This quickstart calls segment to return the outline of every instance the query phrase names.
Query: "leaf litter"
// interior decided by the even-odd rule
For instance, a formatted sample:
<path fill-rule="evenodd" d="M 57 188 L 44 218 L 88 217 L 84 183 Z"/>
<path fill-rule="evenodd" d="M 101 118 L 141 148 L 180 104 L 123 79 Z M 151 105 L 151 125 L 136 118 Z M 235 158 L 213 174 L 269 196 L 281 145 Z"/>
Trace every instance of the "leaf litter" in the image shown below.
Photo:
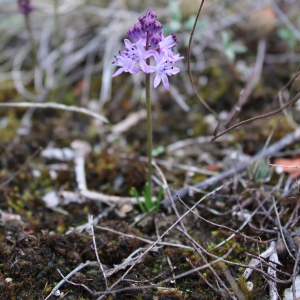
<path fill-rule="evenodd" d="M 158 88 L 153 99 L 154 144 L 164 150 L 153 160 L 156 166 L 153 178 L 155 185 L 164 187 L 165 197 L 158 212 L 142 216 L 135 198 L 129 194 L 133 186 L 141 193 L 146 179 L 146 145 L 143 95 L 143 78 L 138 76 L 130 79 L 123 74 L 111 84 L 113 49 L 119 49 L 126 34 L 125 30 L 140 13 L 151 9 L 144 2 L 104 1 L 87 5 L 79 1 L 59 3 L 62 41 L 59 50 L 51 25 L 55 14 L 52 6 L 36 0 L 36 11 L 31 13 L 35 39 L 38 43 L 41 65 L 34 66 L 28 46 L 24 44 L 26 29 L 16 11 L 16 3 L 0 3 L 1 26 L 6 32 L 1 38 L 0 123 L 1 132 L 0 179 L 0 299 L 150 299 L 274 299 L 298 297 L 299 251 L 299 196 L 296 178 L 297 162 L 293 153 L 299 145 L 298 112 L 294 103 L 299 99 L 297 81 L 298 44 L 285 39 L 299 39 L 298 1 L 290 1 L 283 6 L 279 3 L 217 1 L 204 3 L 190 49 L 190 69 L 194 86 L 190 83 L 187 61 L 179 62 L 181 73 L 170 80 L 170 93 Z M 180 51 L 185 51 L 189 34 L 185 22 L 191 17 L 195 18 L 199 7 L 190 6 L 183 0 L 180 4 L 182 15 L 173 12 L 166 1 L 157 2 L 155 7 L 166 24 L 176 24 Z M 291 166 L 283 174 L 270 173 L 273 164 Z M 217 115 L 206 110 L 194 94 L 195 89 Z M 246 52 L 236 51 L 235 45 L 243 45 Z M 226 36 L 226 45 L 222 45 L 222 37 Z M 275 159 L 280 155 L 289 161 Z M 231 126 L 230 132 L 219 136 Z M 288 29 L 292 34 L 281 34 Z M 81 81 L 81 90 L 76 89 Z"/>

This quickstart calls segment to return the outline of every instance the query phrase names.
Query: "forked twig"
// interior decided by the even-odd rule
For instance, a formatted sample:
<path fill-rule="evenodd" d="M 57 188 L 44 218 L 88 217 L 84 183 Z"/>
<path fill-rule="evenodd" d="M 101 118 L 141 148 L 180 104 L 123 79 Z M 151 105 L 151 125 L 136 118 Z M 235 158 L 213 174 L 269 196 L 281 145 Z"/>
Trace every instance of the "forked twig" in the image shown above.
<path fill-rule="evenodd" d="M 276 216 L 278 225 L 281 235 L 283 242 L 287 250 L 287 251 L 291 258 L 293 258 L 295 261 L 295 258 L 291 252 L 286 242 L 286 240 L 285 236 L 283 232 L 283 228 L 282 228 L 280 219 L 277 208 L 274 196 L 272 197 L 274 208 L 274 209 Z"/>
<path fill-rule="evenodd" d="M 95 295 L 95 292 L 94 292 L 85 285 L 83 284 L 73 282 L 69 280 L 68 280 L 67 276 L 65 277 L 58 268 L 57 270 L 58 272 L 66 283 L 67 283 L 71 284 L 69 285 L 80 286 L 87 290 L 91 295 Z M 55 291 L 58 292 L 58 290 Z M 49 296 L 46 298 L 47 299 Z"/>
<path fill-rule="evenodd" d="M 97 246 L 94 231 L 93 216 L 91 216 L 89 215 L 90 230 L 91 232 L 93 243 L 94 249 L 98 264 L 103 276 L 106 288 L 107 290 L 108 288 L 108 283 L 105 272 L 103 266 L 103 264 L 101 263 L 97 249 Z"/>
<path fill-rule="evenodd" d="M 52 290 L 50 294 L 45 298 L 45 300 L 49 299 L 52 295 L 54 295 L 65 282 L 80 270 L 88 266 L 97 266 L 98 263 L 94 261 L 88 261 L 84 263 L 82 263 L 79 265 L 66 276 L 64 277 L 62 276 L 63 278 Z M 57 271 L 61 274 L 59 270 Z"/>
<path fill-rule="evenodd" d="M 192 213 L 200 219 L 204 221 L 213 226 L 219 227 L 217 228 L 220 229 L 225 229 L 233 233 L 238 236 L 240 236 L 246 240 L 252 241 L 252 242 L 260 244 L 268 244 L 273 241 L 278 239 L 276 238 L 265 241 L 259 240 L 246 235 L 247 234 L 242 233 L 239 229 L 237 230 L 234 229 L 224 225 L 213 222 L 201 216 L 193 210 Z M 181 199 L 179 197 L 179 201 L 188 209 L 189 209 L 188 205 Z M 177 196 L 178 198 L 178 195 Z"/>
<path fill-rule="evenodd" d="M 225 179 L 237 173 L 244 171 L 250 163 L 254 161 L 259 158 L 266 158 L 276 153 L 282 149 L 300 139 L 300 129 L 296 129 L 295 131 L 284 136 L 282 139 L 266 148 L 265 151 L 261 151 L 254 155 L 252 159 L 247 162 L 242 162 L 237 166 L 223 172 L 215 176 L 213 176 L 198 183 L 193 187 L 196 189 L 205 189 L 210 186 L 216 184 L 220 181 Z M 187 196 L 189 192 L 189 188 L 184 188 L 176 192 L 181 199 Z M 161 207 L 164 208 L 169 207 L 172 201 L 168 198 L 161 201 Z M 176 202 L 178 199 L 176 195 L 171 195 Z"/>
<path fill-rule="evenodd" d="M 198 246 L 199 244 L 188 234 L 186 230 L 181 228 L 178 225 L 177 230 L 186 236 L 190 242 L 194 249 L 198 254 L 206 265 L 208 262 L 201 250 L 202 246 L 200 249 Z M 224 289 L 227 293 L 232 299 L 236 300 L 236 297 L 234 297 L 223 281 L 212 267 L 211 264 L 208 268 L 216 278 L 216 279 L 219 283 Z M 245 296 L 244 298 L 242 294 L 241 297 L 238 298 L 241 300 L 245 300 Z M 235 246 L 231 247 L 234 248 Z"/>
<path fill-rule="evenodd" d="M 201 270 L 203 270 L 207 268 L 212 265 L 219 263 L 221 261 L 226 261 L 225 258 L 228 257 L 234 248 L 235 247 L 231 247 L 222 257 L 216 257 L 215 260 L 211 261 L 210 263 L 206 264 L 203 265 L 177 275 L 173 278 L 173 277 L 168 278 L 164 280 L 163 280 L 159 283 L 146 286 L 131 287 L 118 289 L 114 290 L 111 290 L 103 292 L 98 292 L 95 294 L 101 296 L 96 300 L 100 300 L 107 295 L 111 294 L 115 294 L 127 291 L 131 291 L 143 289 L 143 290 L 148 289 L 152 289 L 160 287 L 162 283 L 167 283 L 173 280 L 174 280 L 185 277 Z M 113 286 L 115 286 L 121 282 L 126 280 L 123 277 L 117 281 Z M 126 274 L 127 276 L 127 271 Z"/>
<path fill-rule="evenodd" d="M 196 206 L 207 198 L 211 196 L 213 194 L 227 186 L 232 182 L 228 180 L 228 182 L 218 187 L 212 191 L 213 192 L 208 193 L 204 196 L 194 205 L 178 219 L 156 240 L 132 266 L 128 268 L 128 269 L 115 283 L 110 286 L 109 290 L 113 290 L 128 274 L 135 266 L 137 264 L 141 261 L 144 256 L 148 253 L 160 242 L 162 238 L 166 236 L 172 229 L 176 227 L 179 222 L 181 222 L 182 219 L 189 214 L 191 210 L 195 209 Z M 181 277 L 185 276 L 191 273 L 187 272 L 184 272 L 186 273 L 180 274 L 182 275 Z M 216 262 L 220 260 L 221 259 L 217 257 Z M 191 272 L 195 272 L 198 268 L 194 270 Z M 99 300 L 101 299 L 103 298 L 99 298 Z"/>
<path fill-rule="evenodd" d="M 0 184 L 0 189 L 4 186 L 8 184 L 10 182 L 24 169 L 33 158 L 36 157 L 41 150 L 43 148 L 38 148 L 30 157 L 26 159 L 25 163 L 13 174 L 5 181 Z"/>
<path fill-rule="evenodd" d="M 240 122 L 234 125 L 220 133 L 221 134 L 215 135 L 215 137 L 211 140 L 213 141 L 217 139 L 217 138 L 234 129 L 240 126 L 254 121 L 260 119 L 266 118 L 277 114 L 283 111 L 283 110 L 291 105 L 297 101 L 300 97 L 300 92 L 299 92 L 289 101 L 286 104 L 279 108 L 271 112 L 260 115 L 246 120 Z M 300 74 L 300 72 L 297 72 L 289 81 L 285 86 L 281 88 L 277 94 L 277 96 L 285 90 L 289 85 L 293 83 Z"/>

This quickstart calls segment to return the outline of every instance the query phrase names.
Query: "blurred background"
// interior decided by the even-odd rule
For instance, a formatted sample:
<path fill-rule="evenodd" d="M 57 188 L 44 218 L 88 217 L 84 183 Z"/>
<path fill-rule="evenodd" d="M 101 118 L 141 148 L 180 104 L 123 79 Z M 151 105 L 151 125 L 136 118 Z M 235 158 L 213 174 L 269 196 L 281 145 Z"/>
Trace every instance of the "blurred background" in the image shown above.
<path fill-rule="evenodd" d="M 196 90 L 215 113 L 209 112 L 195 96 L 188 72 L 187 47 L 201 0 L 157 1 L 141 1 L 129 0 L 100 1 L 66 0 L 45 1 L 31 0 L 35 9 L 26 17 L 18 11 L 17 1 L 0 0 L 0 103 L 25 102 L 39 103 L 50 102 L 83 107 L 103 115 L 109 120 L 108 124 L 81 114 L 51 109 L 28 109 L 3 108 L 0 112 L 0 129 L 3 133 L 0 147 L 6 152 L 18 143 L 22 145 L 21 155 L 29 154 L 40 146 L 56 145 L 60 147 L 69 146 L 73 140 L 78 138 L 89 141 L 97 152 L 112 147 L 114 152 L 146 154 L 146 136 L 144 86 L 144 78 L 142 72 L 131 76 L 128 72 L 112 79 L 115 68 L 112 62 L 124 46 L 123 39 L 127 38 L 127 30 L 138 21 L 138 17 L 150 9 L 156 12 L 166 34 L 175 33 L 179 43 L 173 50 L 186 58 L 178 63 L 181 72 L 170 79 L 170 91 L 166 91 L 162 85 L 152 91 L 155 155 L 194 165 L 217 165 L 228 156 L 223 148 L 249 155 L 256 153 L 264 144 L 277 119 L 273 118 L 258 120 L 235 130 L 215 144 L 203 145 L 192 143 L 187 147 L 174 150 L 172 144 L 182 140 L 212 135 L 219 124 L 219 132 L 240 121 L 268 112 L 284 104 L 299 88 L 297 80 L 290 90 L 285 90 L 279 103 L 275 98 L 278 92 L 298 70 L 300 58 L 300 3 L 296 0 L 268 1 L 257 0 L 231 1 L 205 1 L 193 37 L 190 50 L 190 67 Z M 287 118 L 281 121 L 274 135 L 275 140 L 297 126 L 300 116 L 297 104 L 292 110 L 286 112 Z"/>

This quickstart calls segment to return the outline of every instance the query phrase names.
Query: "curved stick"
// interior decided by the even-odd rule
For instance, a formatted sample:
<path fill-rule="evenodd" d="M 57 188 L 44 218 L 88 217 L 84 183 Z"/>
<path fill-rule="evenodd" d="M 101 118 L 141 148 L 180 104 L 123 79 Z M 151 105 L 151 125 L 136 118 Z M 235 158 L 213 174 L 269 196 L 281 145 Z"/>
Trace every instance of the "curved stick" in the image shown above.
<path fill-rule="evenodd" d="M 208 110 L 218 119 L 219 119 L 218 114 L 204 101 L 198 93 L 196 89 L 191 71 L 190 62 L 191 50 L 191 46 L 193 37 L 198 20 L 203 5 L 205 0 L 202 0 L 198 11 L 196 17 L 190 36 L 189 43 L 187 51 L 188 67 L 188 71 L 189 77 L 194 93 L 197 98 L 205 107 Z"/>

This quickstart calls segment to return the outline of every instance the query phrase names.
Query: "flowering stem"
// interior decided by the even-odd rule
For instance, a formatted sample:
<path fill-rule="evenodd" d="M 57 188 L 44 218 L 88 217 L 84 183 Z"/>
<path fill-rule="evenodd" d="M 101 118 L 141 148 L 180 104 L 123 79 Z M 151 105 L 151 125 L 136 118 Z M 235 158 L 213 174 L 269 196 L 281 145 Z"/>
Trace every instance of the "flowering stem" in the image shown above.
<path fill-rule="evenodd" d="M 146 74 L 146 80 L 145 84 L 146 90 L 146 96 L 147 116 L 147 142 L 148 162 L 148 180 L 150 187 L 150 192 L 151 192 L 152 172 L 152 113 L 151 108 L 150 89 L 150 74 Z M 147 61 L 149 60 L 151 59 L 147 59 Z"/>
<path fill-rule="evenodd" d="M 27 30 L 29 35 L 32 51 L 36 65 L 40 65 L 39 64 L 37 53 L 37 48 L 34 40 L 33 33 L 31 27 L 29 18 L 29 14 L 26 14 L 25 17 L 25 21 Z"/>
<path fill-rule="evenodd" d="M 59 80 L 61 80 L 63 86 L 64 82 L 63 72 L 62 65 L 62 55 L 61 40 L 60 27 L 60 23 L 58 7 L 59 3 L 58 0 L 54 0 L 55 22 L 55 29 L 56 41 L 56 45 L 58 53 L 58 64 L 59 76 L 60 76 Z"/>
<path fill-rule="evenodd" d="M 149 10 L 146 14 L 139 17 L 139 23 L 134 24 L 127 32 L 133 43 L 127 39 L 124 39 L 126 50 L 120 51 L 118 56 L 115 56 L 115 60 L 113 64 L 120 67 L 112 76 L 113 77 L 117 76 L 124 72 L 135 74 L 142 70 L 146 75 L 145 87 L 146 95 L 147 119 L 147 143 L 148 165 L 148 180 L 151 196 L 152 170 L 152 123 L 151 110 L 150 87 L 150 74 L 155 74 L 153 85 L 155 89 L 162 81 L 165 88 L 169 91 L 169 84 L 168 77 L 176 74 L 181 70 L 173 65 L 174 63 L 183 59 L 179 54 L 174 54 L 173 48 L 177 45 L 178 41 L 173 33 L 165 38 L 162 31 L 162 24 L 156 20 L 157 15 L 153 10 Z M 150 65 L 150 56 L 155 59 L 155 65 Z"/>

